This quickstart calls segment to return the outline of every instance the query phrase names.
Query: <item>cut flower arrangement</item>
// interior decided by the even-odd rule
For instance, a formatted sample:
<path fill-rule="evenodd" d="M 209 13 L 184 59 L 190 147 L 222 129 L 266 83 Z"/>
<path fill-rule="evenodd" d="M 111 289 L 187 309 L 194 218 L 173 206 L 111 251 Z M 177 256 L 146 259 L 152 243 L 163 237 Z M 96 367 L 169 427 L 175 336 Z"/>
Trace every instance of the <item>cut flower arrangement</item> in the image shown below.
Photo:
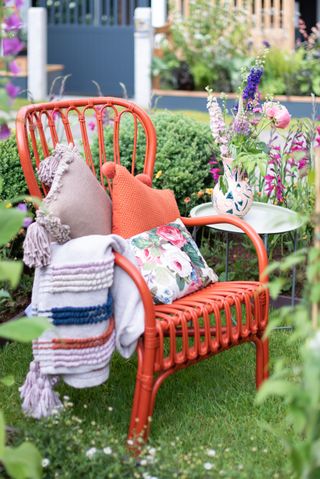
<path fill-rule="evenodd" d="M 270 99 L 261 104 L 258 88 L 263 72 L 264 57 L 257 58 L 254 65 L 249 72 L 245 73 L 238 102 L 234 109 L 232 121 L 228 125 L 226 121 L 226 109 L 224 103 L 222 109 L 218 103 L 217 98 L 212 95 L 212 91 L 208 88 L 208 99 L 207 106 L 210 117 L 210 126 L 214 141 L 218 145 L 221 159 L 224 167 L 224 174 L 220 175 L 219 168 L 214 167 L 210 170 L 214 179 L 218 181 L 213 191 L 213 202 L 216 209 L 219 213 L 229 213 L 242 217 L 247 213 L 252 205 L 254 191 L 247 179 L 256 175 L 266 175 L 270 166 L 270 158 L 271 140 L 267 143 L 260 138 L 265 129 L 271 131 L 287 128 L 290 123 L 291 117 L 286 107 Z M 214 166 L 218 163 L 214 160 L 210 162 Z M 275 136 L 271 134 L 270 138 Z"/>

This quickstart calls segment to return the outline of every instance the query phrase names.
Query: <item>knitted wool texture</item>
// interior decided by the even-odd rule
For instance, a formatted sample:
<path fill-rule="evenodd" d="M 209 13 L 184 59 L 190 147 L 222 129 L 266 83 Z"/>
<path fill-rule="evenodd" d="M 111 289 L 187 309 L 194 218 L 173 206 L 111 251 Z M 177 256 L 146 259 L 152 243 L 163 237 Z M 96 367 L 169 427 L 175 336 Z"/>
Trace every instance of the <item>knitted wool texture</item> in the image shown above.
<path fill-rule="evenodd" d="M 112 188 L 111 192 L 112 200 L 112 232 L 125 238 L 129 238 L 137 234 L 168 223 L 175 220 L 180 214 L 173 192 L 170 190 L 158 190 L 150 187 L 147 180 L 146 175 L 139 175 L 135 178 L 125 167 L 111 163 L 105 163 L 101 169 L 102 173 L 112 180 Z"/>
<path fill-rule="evenodd" d="M 54 409 L 61 407 L 61 402 L 52 388 L 60 376 L 68 385 L 79 388 L 96 386 L 104 382 L 109 376 L 109 365 L 112 354 L 116 347 L 122 356 L 129 357 L 135 349 L 137 340 L 144 330 L 144 316 L 142 303 L 136 286 L 126 273 L 119 268 L 114 268 L 114 258 L 112 250 L 118 251 L 134 263 L 134 258 L 125 240 L 115 235 L 102 236 L 94 235 L 72 240 L 63 245 L 51 244 L 51 262 L 49 266 L 36 269 L 32 297 L 32 315 L 47 317 L 52 324 L 52 329 L 47 330 L 39 339 L 33 342 L 33 351 L 34 359 L 25 383 L 20 389 L 24 413 L 37 418 L 50 415 Z"/>

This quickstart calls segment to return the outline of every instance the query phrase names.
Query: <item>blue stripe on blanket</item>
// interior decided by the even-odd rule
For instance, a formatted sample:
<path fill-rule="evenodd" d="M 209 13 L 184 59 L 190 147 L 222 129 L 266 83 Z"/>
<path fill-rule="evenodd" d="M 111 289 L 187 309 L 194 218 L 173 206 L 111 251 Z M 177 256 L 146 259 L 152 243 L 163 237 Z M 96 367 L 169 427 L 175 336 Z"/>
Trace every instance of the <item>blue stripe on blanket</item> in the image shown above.
<path fill-rule="evenodd" d="M 101 305 L 86 307 L 74 307 L 52 308 L 51 312 L 53 324 L 57 326 L 62 325 L 80 325 L 96 323 L 104 321 L 109 319 L 112 314 L 113 306 L 113 300 L 110 292 L 106 303 Z"/>

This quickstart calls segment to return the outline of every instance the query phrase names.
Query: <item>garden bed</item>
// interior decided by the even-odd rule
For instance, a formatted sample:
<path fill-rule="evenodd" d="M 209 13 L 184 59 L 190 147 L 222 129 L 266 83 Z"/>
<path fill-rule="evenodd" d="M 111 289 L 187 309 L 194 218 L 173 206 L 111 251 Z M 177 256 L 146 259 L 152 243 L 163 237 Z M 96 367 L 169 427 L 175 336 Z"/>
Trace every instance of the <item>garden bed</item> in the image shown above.
<path fill-rule="evenodd" d="M 153 100 L 159 109 L 182 110 L 193 110 L 206 112 L 207 92 L 194 91 L 174 90 L 153 89 Z M 313 104 L 312 104 L 313 100 L 311 96 L 289 96 L 282 95 L 273 97 L 275 100 L 280 102 L 289 110 L 292 117 L 302 118 L 311 116 Z M 228 109 L 232 109 L 233 106 L 239 95 L 234 93 L 229 93 L 227 96 L 226 105 Z M 316 97 L 315 101 L 318 109 L 320 104 L 320 99 Z M 222 93 L 214 93 L 212 94 L 219 98 Z"/>

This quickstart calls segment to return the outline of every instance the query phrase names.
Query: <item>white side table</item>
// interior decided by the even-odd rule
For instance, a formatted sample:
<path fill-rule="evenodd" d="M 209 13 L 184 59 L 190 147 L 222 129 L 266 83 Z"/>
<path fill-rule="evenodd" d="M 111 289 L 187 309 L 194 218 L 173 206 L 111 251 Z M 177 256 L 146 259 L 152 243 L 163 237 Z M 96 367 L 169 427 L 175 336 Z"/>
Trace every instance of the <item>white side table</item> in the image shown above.
<path fill-rule="evenodd" d="M 297 248 L 297 230 L 301 227 L 302 222 L 297 213 L 286 208 L 259 202 L 253 202 L 253 205 L 248 214 L 243 219 L 243 221 L 253 227 L 258 234 L 263 236 L 265 246 L 268 252 L 268 234 L 282 234 L 293 231 L 294 235 L 293 243 L 295 252 Z M 220 224 L 206 225 L 213 229 L 223 231 L 227 233 L 226 250 L 226 278 L 228 278 L 229 250 L 229 233 L 238 233 L 243 234 L 243 231 L 233 225 L 227 224 Z M 191 217 L 213 216 L 218 214 L 211 203 L 204 203 L 193 208 L 190 213 Z M 291 299 L 291 305 L 293 306 L 295 302 L 296 274 L 296 268 L 294 265 L 293 272 Z"/>

